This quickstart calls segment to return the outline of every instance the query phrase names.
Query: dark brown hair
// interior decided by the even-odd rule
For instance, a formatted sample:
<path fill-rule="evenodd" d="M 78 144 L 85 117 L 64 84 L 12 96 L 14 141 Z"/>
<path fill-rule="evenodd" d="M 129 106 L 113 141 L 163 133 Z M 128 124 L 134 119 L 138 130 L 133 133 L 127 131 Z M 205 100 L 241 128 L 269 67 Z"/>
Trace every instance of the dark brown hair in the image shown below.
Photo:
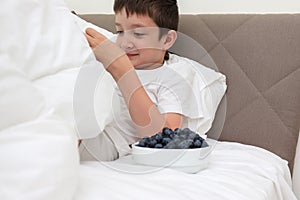
<path fill-rule="evenodd" d="M 141 15 L 145 15 L 149 16 L 160 29 L 159 39 L 170 30 L 174 30 L 177 31 L 178 29 L 179 17 L 179 13 L 177 4 L 177 0 L 115 0 L 113 8 L 115 13 L 118 13 L 125 9 L 127 16 L 134 15 L 132 14 Z M 167 50 L 164 59 L 167 60 L 169 59 L 169 53 Z"/>
<path fill-rule="evenodd" d="M 127 16 L 129 16 L 133 14 L 140 15 L 147 15 L 155 22 L 158 27 L 177 31 L 178 27 L 179 17 L 177 2 L 177 0 L 115 0 L 114 3 L 114 12 L 117 13 L 122 11 L 122 9 L 125 9 Z"/>

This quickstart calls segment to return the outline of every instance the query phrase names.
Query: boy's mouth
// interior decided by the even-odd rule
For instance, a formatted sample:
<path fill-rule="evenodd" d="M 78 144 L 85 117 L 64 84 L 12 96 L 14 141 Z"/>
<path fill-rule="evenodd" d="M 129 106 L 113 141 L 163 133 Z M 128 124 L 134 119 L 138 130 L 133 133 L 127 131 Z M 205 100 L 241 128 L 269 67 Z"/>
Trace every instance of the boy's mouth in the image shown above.
<path fill-rule="evenodd" d="M 138 55 L 138 53 L 126 53 L 126 55 L 130 58 L 134 57 Z"/>

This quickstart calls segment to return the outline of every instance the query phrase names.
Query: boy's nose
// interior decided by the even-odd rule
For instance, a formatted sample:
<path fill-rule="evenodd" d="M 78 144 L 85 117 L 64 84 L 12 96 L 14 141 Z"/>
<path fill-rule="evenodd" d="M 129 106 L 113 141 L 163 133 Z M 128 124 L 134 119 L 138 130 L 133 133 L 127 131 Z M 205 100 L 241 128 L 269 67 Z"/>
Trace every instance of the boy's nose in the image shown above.
<path fill-rule="evenodd" d="M 131 40 L 123 38 L 121 42 L 120 43 L 121 48 L 124 50 L 132 49 L 134 46 L 132 42 L 131 41 Z"/>
<path fill-rule="evenodd" d="M 128 41 L 123 41 L 121 45 L 121 48 L 125 50 L 132 49 L 133 47 L 133 46 L 132 42 Z"/>

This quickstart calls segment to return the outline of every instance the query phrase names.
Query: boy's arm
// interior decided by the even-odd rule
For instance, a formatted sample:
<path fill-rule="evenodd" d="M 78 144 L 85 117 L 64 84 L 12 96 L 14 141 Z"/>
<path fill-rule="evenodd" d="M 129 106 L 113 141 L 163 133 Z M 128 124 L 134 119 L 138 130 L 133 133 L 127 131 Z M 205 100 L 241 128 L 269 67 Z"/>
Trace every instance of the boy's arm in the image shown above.
<path fill-rule="evenodd" d="M 86 30 L 86 37 L 98 61 L 102 62 L 107 70 L 113 77 L 122 93 L 128 108 L 131 117 L 136 127 L 138 134 L 142 137 L 148 135 L 153 135 L 162 130 L 163 127 L 167 127 L 174 129 L 182 126 L 182 115 L 175 113 L 161 114 L 156 107 L 147 94 L 136 73 L 134 67 L 129 59 L 121 49 L 102 35 L 94 30 L 90 28 Z"/>

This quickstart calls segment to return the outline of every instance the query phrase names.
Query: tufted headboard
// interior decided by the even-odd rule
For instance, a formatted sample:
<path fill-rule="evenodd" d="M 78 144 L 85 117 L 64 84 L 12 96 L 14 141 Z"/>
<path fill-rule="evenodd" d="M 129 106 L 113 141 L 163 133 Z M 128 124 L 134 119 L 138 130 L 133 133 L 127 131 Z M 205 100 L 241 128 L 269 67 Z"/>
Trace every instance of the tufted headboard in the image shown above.
<path fill-rule="evenodd" d="M 180 15 L 180 21 L 179 32 L 186 34 L 201 45 L 207 53 L 198 53 L 194 51 L 192 56 L 186 55 L 210 67 L 216 67 L 227 76 L 228 89 L 216 117 L 213 127 L 209 132 L 209 136 L 224 141 L 234 141 L 264 148 L 273 152 L 289 161 L 289 165 L 292 170 L 300 126 L 300 14 L 253 14 L 249 15 L 243 14 L 218 14 L 200 15 Z M 80 15 L 83 19 L 114 32 L 114 16 L 107 14 Z M 226 112 L 225 123 L 219 123 L 225 110 Z M 181 48 L 187 50 L 191 49 L 188 43 Z M 220 129 L 221 134 L 217 134 Z"/>

